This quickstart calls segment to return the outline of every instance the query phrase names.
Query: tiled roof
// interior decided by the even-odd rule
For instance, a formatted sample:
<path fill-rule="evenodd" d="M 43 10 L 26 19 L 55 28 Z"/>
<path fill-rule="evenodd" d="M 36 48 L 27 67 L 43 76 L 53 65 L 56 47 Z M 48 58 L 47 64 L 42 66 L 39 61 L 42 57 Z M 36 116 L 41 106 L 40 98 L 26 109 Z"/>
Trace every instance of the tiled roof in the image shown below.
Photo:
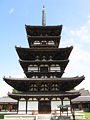
<path fill-rule="evenodd" d="M 0 98 L 0 103 L 18 103 L 16 102 L 18 101 L 11 98 L 7 97 L 4 97 Z"/>
<path fill-rule="evenodd" d="M 72 99 L 72 101 L 73 103 L 78 102 L 90 102 L 90 96 L 80 96 L 74 99 Z"/>

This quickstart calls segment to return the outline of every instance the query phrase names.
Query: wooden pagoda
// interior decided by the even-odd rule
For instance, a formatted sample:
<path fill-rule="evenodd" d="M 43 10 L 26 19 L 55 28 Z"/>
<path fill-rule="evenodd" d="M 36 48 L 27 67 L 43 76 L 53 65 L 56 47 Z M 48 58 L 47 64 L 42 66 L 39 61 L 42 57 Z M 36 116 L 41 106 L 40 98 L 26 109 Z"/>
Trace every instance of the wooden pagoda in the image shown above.
<path fill-rule="evenodd" d="M 27 109 L 29 100 L 33 101 L 34 100 L 38 101 L 38 113 L 50 113 L 51 111 L 51 101 L 56 100 L 54 101 L 60 100 L 62 105 L 63 105 L 63 102 L 64 98 L 68 98 L 70 101 L 71 104 L 71 99 L 72 99 L 80 95 L 80 93 L 71 91 L 73 89 L 84 80 L 84 76 L 79 77 L 79 76 L 74 77 L 70 77 L 64 78 L 62 76 L 69 61 L 69 56 L 73 48 L 72 46 L 64 48 L 59 48 L 60 41 L 62 28 L 62 25 L 54 26 L 46 26 L 45 23 L 45 12 L 43 9 L 43 22 L 42 26 L 35 26 L 25 25 L 28 40 L 29 46 L 29 48 L 15 47 L 18 55 L 20 64 L 26 76 L 25 78 L 20 78 L 4 77 L 4 81 L 15 89 L 19 91 L 18 93 L 8 93 L 8 94 L 10 97 L 15 99 L 18 100 L 18 105 L 19 103 L 19 101 L 23 98 L 26 102 L 26 115 L 28 111 Z"/>

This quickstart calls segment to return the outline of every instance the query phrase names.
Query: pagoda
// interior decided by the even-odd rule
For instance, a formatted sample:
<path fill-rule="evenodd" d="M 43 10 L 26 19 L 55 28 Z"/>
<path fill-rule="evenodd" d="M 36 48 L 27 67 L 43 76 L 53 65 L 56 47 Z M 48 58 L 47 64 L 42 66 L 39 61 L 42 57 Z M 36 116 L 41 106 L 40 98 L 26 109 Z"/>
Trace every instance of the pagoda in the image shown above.
<path fill-rule="evenodd" d="M 30 101 L 37 101 L 38 103 L 38 113 L 51 113 L 51 101 L 61 101 L 61 105 L 65 104 L 63 102 L 65 98 L 68 98 L 69 102 L 70 100 L 71 111 L 72 109 L 71 99 L 72 99 L 80 95 L 80 93 L 76 91 L 71 91 L 84 80 L 84 76 L 68 77 L 62 77 L 63 74 L 67 65 L 69 62 L 69 56 L 73 48 L 73 46 L 68 47 L 64 48 L 59 48 L 60 41 L 61 37 L 62 25 L 52 26 L 47 26 L 46 24 L 45 11 L 45 7 L 43 7 L 42 16 L 42 26 L 37 26 L 25 25 L 26 32 L 29 45 L 29 48 L 24 48 L 15 46 L 17 54 L 18 54 L 19 58 L 19 62 L 26 76 L 27 77 L 22 78 L 4 77 L 4 81 L 18 91 L 17 93 L 8 93 L 8 97 L 9 96 L 14 99 L 18 100 L 18 108 L 21 100 L 24 99 L 25 103 L 25 113 L 27 114 L 29 110 L 28 111 L 28 106 Z M 19 113 L 19 108 L 18 111 Z"/>

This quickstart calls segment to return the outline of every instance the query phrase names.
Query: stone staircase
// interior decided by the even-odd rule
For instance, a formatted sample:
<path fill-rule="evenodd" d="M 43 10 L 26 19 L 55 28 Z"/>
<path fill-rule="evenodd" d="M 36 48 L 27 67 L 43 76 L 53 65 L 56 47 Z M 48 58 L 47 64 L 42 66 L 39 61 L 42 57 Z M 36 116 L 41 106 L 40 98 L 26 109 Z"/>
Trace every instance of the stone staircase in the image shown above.
<path fill-rule="evenodd" d="M 36 116 L 34 115 L 4 115 L 4 120 L 36 120 Z"/>
<path fill-rule="evenodd" d="M 86 120 L 85 117 L 85 115 L 83 111 L 75 111 L 75 120 Z M 73 117 L 71 115 L 71 120 L 73 120 Z"/>
<path fill-rule="evenodd" d="M 68 118 L 64 112 L 62 115 L 63 116 L 59 116 L 59 114 L 53 115 L 49 114 L 45 114 L 31 115 L 16 115 L 18 114 L 14 115 L 6 115 L 4 116 L 4 120 L 73 120 L 72 113 L 71 115 L 70 113 Z M 82 112 L 84 111 L 80 112 L 82 111 L 79 111 L 75 112 L 75 120 L 86 120 L 85 117 L 84 113 Z"/>
<path fill-rule="evenodd" d="M 51 120 L 51 114 L 41 114 L 43 115 L 38 115 L 38 116 L 37 120 Z"/>

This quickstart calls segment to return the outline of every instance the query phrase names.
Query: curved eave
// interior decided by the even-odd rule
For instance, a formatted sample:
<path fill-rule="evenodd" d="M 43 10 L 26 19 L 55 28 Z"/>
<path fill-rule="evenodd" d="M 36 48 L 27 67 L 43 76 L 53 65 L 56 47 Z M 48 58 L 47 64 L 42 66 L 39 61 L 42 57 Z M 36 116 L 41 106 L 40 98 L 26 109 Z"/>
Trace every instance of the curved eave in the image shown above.
<path fill-rule="evenodd" d="M 55 31 L 55 33 L 57 29 L 58 31 L 58 35 L 60 35 L 62 30 L 62 25 L 52 26 L 37 26 L 25 25 L 25 27 L 27 35 L 31 35 L 31 32 L 33 32 L 37 31 L 42 33 L 44 31 L 48 32 L 49 31 Z"/>
<path fill-rule="evenodd" d="M 43 54 L 46 56 L 51 56 L 51 55 L 55 57 L 58 57 L 56 56 L 61 57 L 59 58 L 64 60 L 68 59 L 69 56 L 73 48 L 73 46 L 70 47 L 62 48 L 46 48 L 48 49 L 44 48 L 36 48 L 38 49 L 31 48 L 27 48 L 15 47 L 17 52 L 20 59 L 24 60 L 28 60 L 32 58 L 34 58 L 35 60 L 36 56 L 37 55 L 42 55 L 40 56 L 41 58 Z M 48 51 L 48 55 L 47 53 Z"/>
<path fill-rule="evenodd" d="M 22 98 L 26 99 L 29 98 L 27 99 L 32 98 L 37 98 L 35 99 L 42 98 L 52 98 L 50 99 L 57 98 L 61 98 L 61 99 L 65 97 L 69 97 L 67 98 L 72 99 L 79 96 L 81 94 L 78 92 L 70 92 L 56 93 L 43 93 L 39 92 L 41 93 L 23 93 L 19 94 L 21 93 L 16 94 L 8 93 L 8 96 L 14 99 L 19 100 Z"/>
<path fill-rule="evenodd" d="M 40 78 L 43 76 L 48 76 L 46 77 L 50 78 L 50 76 L 56 76 L 57 78 L 61 78 L 64 72 L 63 69 L 62 71 L 58 71 L 54 72 L 53 71 L 49 72 L 28 72 L 24 71 L 25 75 L 29 78 L 32 78 L 34 76 L 38 76 Z"/>
<path fill-rule="evenodd" d="M 49 40 L 47 41 L 54 40 L 59 41 L 61 37 L 62 36 L 32 36 L 28 35 L 27 38 L 28 36 L 28 40 L 34 42 L 32 41 L 38 40 L 42 41 L 43 40 Z"/>
<path fill-rule="evenodd" d="M 75 87 L 81 83 L 84 79 L 86 77 L 82 76 L 81 77 L 77 77 L 67 78 L 45 78 L 47 79 L 43 78 L 44 79 L 40 78 L 35 78 L 37 79 L 33 78 L 20 78 L 22 79 L 18 78 L 10 78 L 12 77 L 8 78 L 3 77 L 5 78 L 3 78 L 5 82 L 17 90 L 22 91 L 28 91 L 30 85 L 34 83 L 35 84 L 47 83 L 45 84 L 49 83 L 48 84 L 52 82 L 53 83 L 59 84 L 60 89 L 63 90 L 67 91 L 70 90 L 74 89 L 74 87 Z"/>
<path fill-rule="evenodd" d="M 47 26 L 39 26 L 27 25 L 25 23 L 25 28 L 28 29 L 42 29 L 40 30 L 45 29 L 61 29 L 63 25 L 50 26 L 45 25 Z"/>

